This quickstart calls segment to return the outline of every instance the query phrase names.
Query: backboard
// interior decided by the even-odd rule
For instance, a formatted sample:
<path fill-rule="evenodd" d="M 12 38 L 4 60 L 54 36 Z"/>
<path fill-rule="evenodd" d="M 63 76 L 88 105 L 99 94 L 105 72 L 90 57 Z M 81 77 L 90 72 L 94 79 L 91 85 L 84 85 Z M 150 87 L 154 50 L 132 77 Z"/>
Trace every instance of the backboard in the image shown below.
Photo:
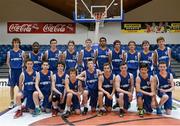
<path fill-rule="evenodd" d="M 75 9 L 74 18 L 75 22 L 97 22 L 97 21 L 101 22 L 101 21 L 105 22 L 122 21 L 123 19 L 123 0 L 75 0 Z"/>

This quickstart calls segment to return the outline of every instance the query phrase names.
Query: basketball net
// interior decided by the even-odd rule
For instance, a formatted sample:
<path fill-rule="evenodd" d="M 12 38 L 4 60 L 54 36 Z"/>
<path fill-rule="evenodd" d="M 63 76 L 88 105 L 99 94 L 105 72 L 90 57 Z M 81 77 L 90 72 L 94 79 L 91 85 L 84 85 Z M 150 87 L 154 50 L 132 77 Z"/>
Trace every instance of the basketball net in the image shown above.
<path fill-rule="evenodd" d="M 95 12 L 94 14 L 93 12 L 94 20 L 95 18 L 96 22 L 99 22 L 99 27 L 104 27 L 104 20 L 102 19 L 105 19 L 105 13 L 103 12 Z"/>

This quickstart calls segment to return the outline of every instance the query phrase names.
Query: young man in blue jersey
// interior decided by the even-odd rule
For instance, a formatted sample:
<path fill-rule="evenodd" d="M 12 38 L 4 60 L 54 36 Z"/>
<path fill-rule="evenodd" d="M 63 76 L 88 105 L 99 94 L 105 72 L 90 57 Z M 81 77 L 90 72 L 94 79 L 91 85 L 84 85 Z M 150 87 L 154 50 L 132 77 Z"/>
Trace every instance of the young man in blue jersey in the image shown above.
<path fill-rule="evenodd" d="M 10 109 L 14 107 L 14 88 L 16 85 L 19 86 L 19 78 L 22 71 L 23 63 L 23 61 L 25 57 L 25 55 L 24 51 L 20 49 L 20 45 L 21 43 L 19 38 L 14 38 L 12 41 L 12 45 L 13 49 L 11 49 L 11 50 L 7 52 L 7 62 L 6 62 L 9 68 L 9 80 L 8 84 L 10 87 L 10 95 L 11 101 L 9 107 Z"/>
<path fill-rule="evenodd" d="M 105 37 L 101 37 L 99 40 L 99 44 L 98 48 L 95 52 L 95 59 L 97 66 L 97 68 L 101 70 L 102 72 L 103 70 L 103 64 L 106 63 L 111 63 L 111 59 L 110 55 L 111 51 L 110 50 L 107 46 L 107 39 Z"/>
<path fill-rule="evenodd" d="M 70 68 L 76 68 L 77 67 L 78 53 L 75 49 L 75 42 L 71 40 L 68 42 L 68 48 L 63 54 L 63 58 L 66 65 L 66 70 L 64 71 L 68 72 Z"/>
<path fill-rule="evenodd" d="M 90 39 L 86 39 L 85 44 L 85 48 L 81 50 L 79 55 L 79 59 L 82 60 L 83 63 L 82 63 L 84 67 L 84 70 L 87 70 L 88 68 L 87 64 L 88 60 L 89 59 L 93 59 L 94 61 L 94 56 L 95 50 L 92 49 L 92 40 Z"/>
<path fill-rule="evenodd" d="M 98 90 L 99 88 L 98 96 L 98 100 L 99 108 L 98 115 L 100 116 L 104 114 L 105 112 L 103 106 L 104 104 L 105 106 L 106 112 L 111 112 L 112 108 L 113 98 L 113 96 L 115 92 L 115 75 L 112 73 L 111 66 L 109 63 L 105 63 L 103 66 L 103 74 L 99 76 L 98 81 Z M 103 105 L 103 98 L 105 95 L 105 102 Z"/>
<path fill-rule="evenodd" d="M 26 105 L 25 105 L 28 110 L 29 108 L 29 112 L 32 113 L 35 107 L 33 100 L 33 93 L 36 89 L 35 90 L 35 85 L 36 73 L 37 75 L 36 71 L 33 70 L 33 61 L 31 59 L 27 59 L 25 63 L 26 69 L 21 73 L 19 81 L 19 87 L 20 91 L 18 93 L 16 97 L 16 102 L 18 110 L 17 109 L 15 116 L 14 114 L 14 118 L 17 118 L 23 115 L 23 110 L 22 99 L 26 99 Z"/>
<path fill-rule="evenodd" d="M 130 106 L 130 102 L 131 102 L 133 97 L 134 83 L 133 75 L 131 73 L 127 72 L 127 65 L 126 63 L 122 63 L 120 66 L 120 73 L 116 76 L 115 80 L 116 96 L 120 109 L 119 114 L 120 117 L 123 117 L 125 112 L 127 111 Z"/>
<path fill-rule="evenodd" d="M 140 63 L 144 63 L 148 64 L 148 74 L 154 75 L 153 74 L 153 69 L 154 71 L 153 66 L 153 51 L 152 53 L 149 49 L 150 45 L 149 41 L 145 40 L 142 42 L 142 45 L 143 51 L 140 52 L 139 57 L 139 63 L 142 64 Z"/>
<path fill-rule="evenodd" d="M 124 57 L 125 51 L 121 49 L 121 42 L 119 40 L 115 40 L 113 44 L 114 48 L 112 51 L 111 55 L 112 65 L 112 70 L 115 75 L 118 75 L 120 72 L 120 64 L 124 61 Z"/>
<path fill-rule="evenodd" d="M 171 50 L 168 46 L 167 48 L 165 44 L 165 39 L 162 37 L 158 37 L 157 39 L 158 49 L 155 50 L 154 55 L 154 62 L 156 69 L 157 74 L 159 72 L 158 65 L 159 67 L 159 62 L 164 61 L 166 63 L 167 69 L 166 68 L 167 72 L 171 72 Z"/>
<path fill-rule="evenodd" d="M 54 74 L 54 82 L 56 83 L 52 83 L 52 99 L 51 97 L 52 101 L 52 115 L 53 117 L 58 115 L 58 111 L 60 110 L 60 112 L 64 111 L 65 103 L 64 104 L 65 96 L 65 92 L 66 94 L 65 87 L 65 78 L 69 77 L 68 76 L 65 72 L 64 69 L 65 71 L 65 63 L 63 62 L 58 62 L 57 67 L 58 70 L 57 73 Z M 60 109 L 57 108 L 61 107 L 60 108 Z"/>
<path fill-rule="evenodd" d="M 159 73 L 156 74 L 155 77 L 157 84 L 158 95 L 160 98 L 160 103 L 159 101 L 158 106 L 160 109 L 163 105 L 167 115 L 170 115 L 171 114 L 172 106 L 172 92 L 174 89 L 173 75 L 171 73 L 167 72 L 167 66 L 166 62 L 161 61 L 160 63 L 159 61 Z"/>
<path fill-rule="evenodd" d="M 39 115 L 41 112 L 41 110 L 46 112 L 49 113 L 51 109 L 51 91 L 52 83 L 54 83 L 54 79 L 52 71 L 48 70 L 49 68 L 49 66 L 48 61 L 43 61 L 42 65 L 42 69 L 41 71 L 37 73 L 37 75 L 35 83 L 36 90 L 33 94 L 33 98 L 35 105 L 35 109 L 33 115 L 34 116 Z M 41 109 L 40 108 L 41 106 Z"/>
<path fill-rule="evenodd" d="M 152 113 L 153 109 L 152 108 L 152 104 L 155 100 L 155 93 L 156 95 L 155 86 L 155 79 L 152 75 L 148 74 L 148 64 L 142 63 L 140 65 L 140 72 L 136 79 L 136 86 L 137 98 L 137 102 L 139 114 L 140 117 L 143 117 L 144 115 L 144 111 L 145 109 L 146 113 Z M 158 112 L 157 113 L 158 115 Z"/>
<path fill-rule="evenodd" d="M 40 47 L 40 46 L 38 42 L 34 42 L 32 46 L 33 51 L 29 52 L 29 58 L 33 60 L 33 63 L 34 61 L 33 69 L 38 72 L 41 71 L 41 67 L 42 61 L 43 53 L 42 53 L 39 51 Z"/>
<path fill-rule="evenodd" d="M 85 85 L 83 85 L 83 103 L 82 103 L 84 107 L 83 114 L 87 114 L 88 110 L 88 106 L 87 103 L 89 98 L 90 98 L 90 102 L 91 110 L 92 112 L 96 112 L 97 103 L 98 99 L 98 78 L 101 73 L 101 71 L 100 70 L 95 68 L 94 64 L 93 59 L 88 59 L 88 69 L 84 71 L 79 75 L 77 76 L 77 80 L 78 79 L 85 82 Z"/>
<path fill-rule="evenodd" d="M 125 55 L 125 61 L 127 64 L 128 68 L 128 72 L 132 73 L 134 78 L 134 82 L 137 75 L 137 71 L 139 66 L 138 61 L 138 52 L 134 49 L 136 49 L 136 45 L 135 41 L 129 41 L 128 46 L 129 50 Z"/>
<path fill-rule="evenodd" d="M 66 107 L 65 111 L 66 110 L 64 114 L 62 116 L 66 118 L 68 118 L 70 116 L 71 112 L 71 106 L 75 111 L 75 113 L 79 115 L 80 113 L 80 96 L 82 92 L 82 86 L 81 81 L 80 81 L 76 78 L 77 74 L 77 72 L 75 68 L 70 68 L 69 71 L 69 78 L 68 76 L 65 80 L 65 88 L 67 93 L 66 94 Z"/>
<path fill-rule="evenodd" d="M 48 59 L 49 66 L 49 70 L 50 70 L 54 73 L 58 72 L 57 71 L 57 67 L 56 67 L 58 60 L 59 62 L 62 56 L 62 52 L 61 51 L 57 49 L 57 40 L 55 39 L 51 39 L 50 42 L 50 49 L 46 51 L 45 52 L 45 57 L 47 61 Z"/>

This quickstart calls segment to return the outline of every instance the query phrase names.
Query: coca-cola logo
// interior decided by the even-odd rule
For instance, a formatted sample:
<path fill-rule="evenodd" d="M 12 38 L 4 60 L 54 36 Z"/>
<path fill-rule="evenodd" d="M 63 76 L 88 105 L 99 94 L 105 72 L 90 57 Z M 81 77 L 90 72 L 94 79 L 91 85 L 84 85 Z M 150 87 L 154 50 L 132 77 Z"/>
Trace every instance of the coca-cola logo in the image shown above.
<path fill-rule="evenodd" d="M 33 28 L 34 30 L 38 30 L 39 28 L 37 24 L 21 24 L 23 25 L 17 24 L 11 24 L 9 27 L 9 32 L 32 32 Z"/>
<path fill-rule="evenodd" d="M 10 33 L 75 33 L 75 24 L 73 23 L 49 23 L 51 22 L 46 23 L 42 23 L 38 22 L 39 23 L 35 22 L 37 23 L 31 22 L 33 23 L 29 22 L 8 22 L 7 29 L 9 34 Z"/>

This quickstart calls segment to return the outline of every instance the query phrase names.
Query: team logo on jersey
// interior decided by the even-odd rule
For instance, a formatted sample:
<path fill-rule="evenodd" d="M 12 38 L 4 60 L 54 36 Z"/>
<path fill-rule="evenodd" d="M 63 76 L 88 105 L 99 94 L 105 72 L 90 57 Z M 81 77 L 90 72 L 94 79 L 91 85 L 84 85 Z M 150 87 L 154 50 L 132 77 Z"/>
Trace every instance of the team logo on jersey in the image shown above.
<path fill-rule="evenodd" d="M 74 53 L 72 57 L 74 58 L 72 59 L 76 59 L 76 55 Z"/>
<path fill-rule="evenodd" d="M 168 55 L 168 51 L 165 51 L 165 54 Z"/>
<path fill-rule="evenodd" d="M 147 85 L 150 86 L 150 81 L 147 81 Z"/>
<path fill-rule="evenodd" d="M 36 77 L 37 76 L 33 76 L 32 78 L 33 82 L 35 81 Z"/>
<path fill-rule="evenodd" d="M 98 78 L 98 75 L 96 74 L 94 74 L 94 78 Z"/>
<path fill-rule="evenodd" d="M 22 57 L 22 55 L 23 54 L 19 53 L 19 57 Z"/>
<path fill-rule="evenodd" d="M 138 60 L 137 56 L 135 56 L 135 60 Z"/>
<path fill-rule="evenodd" d="M 51 78 L 52 77 L 48 76 L 48 80 L 51 80 Z"/>
<path fill-rule="evenodd" d="M 58 58 L 59 54 L 57 53 L 56 52 L 55 57 Z"/>

